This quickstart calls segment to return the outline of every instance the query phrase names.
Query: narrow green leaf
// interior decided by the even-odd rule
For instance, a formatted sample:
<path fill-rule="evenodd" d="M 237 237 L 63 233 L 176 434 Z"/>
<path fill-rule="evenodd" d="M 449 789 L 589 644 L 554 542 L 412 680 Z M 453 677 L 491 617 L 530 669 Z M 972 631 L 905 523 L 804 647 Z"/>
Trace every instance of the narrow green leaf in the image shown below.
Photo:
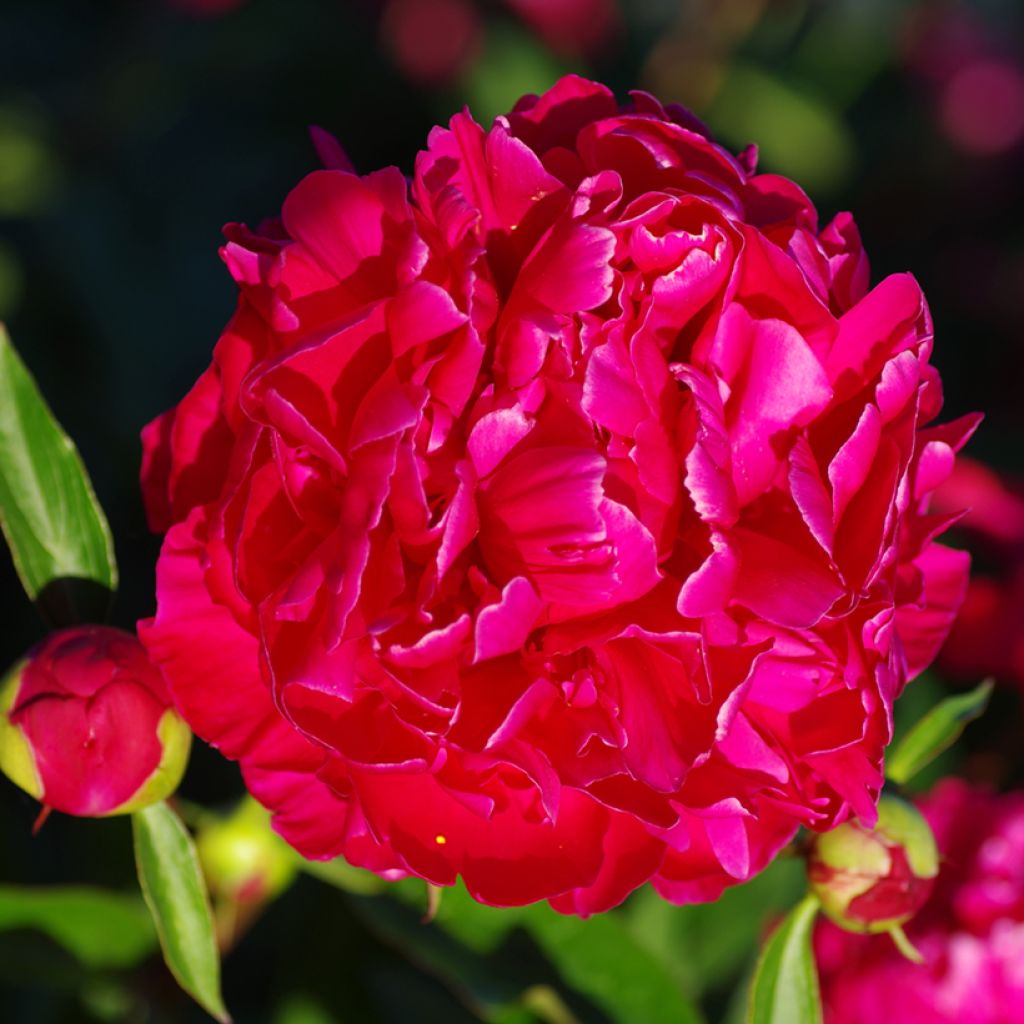
<path fill-rule="evenodd" d="M 230 1021 L 220 993 L 220 965 L 209 901 L 192 838 L 182 822 L 166 803 L 157 803 L 132 815 L 137 869 L 142 891 L 155 923 L 166 963 L 179 984 L 213 1017 L 224 1024 Z"/>
<path fill-rule="evenodd" d="M 789 914 L 766 942 L 755 970 L 747 1013 L 747 1024 L 821 1024 L 822 1008 L 816 966 L 811 945 L 811 935 L 819 904 L 814 896 L 808 895 Z"/>
<path fill-rule="evenodd" d="M 27 593 L 65 625 L 77 620 L 81 614 L 74 606 L 80 595 L 71 592 L 77 583 L 90 599 L 89 589 L 101 588 L 107 595 L 117 587 L 117 572 L 110 530 L 75 446 L 62 430 L 13 347 L 5 329 L 0 324 L 0 525 L 12 552 L 14 564 Z"/>
<path fill-rule="evenodd" d="M 987 705 L 994 685 L 992 680 L 986 680 L 969 692 L 944 699 L 924 715 L 895 746 L 887 758 L 886 773 L 888 778 L 900 785 L 905 784 L 959 738 L 968 723 L 982 715 Z"/>
<path fill-rule="evenodd" d="M 156 947 L 156 935 L 146 907 L 137 895 L 110 892 L 88 887 L 30 887 L 0 886 L 0 930 L 32 928 L 43 932 L 73 955 L 85 966 L 91 968 L 124 968 L 134 966 Z"/>

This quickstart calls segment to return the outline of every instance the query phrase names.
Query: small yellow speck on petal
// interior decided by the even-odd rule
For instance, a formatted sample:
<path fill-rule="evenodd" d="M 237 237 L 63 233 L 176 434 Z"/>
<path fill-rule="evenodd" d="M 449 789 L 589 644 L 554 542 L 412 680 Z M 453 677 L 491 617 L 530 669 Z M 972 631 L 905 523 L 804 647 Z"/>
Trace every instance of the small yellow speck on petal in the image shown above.
<path fill-rule="evenodd" d="M 447 841 L 446 836 L 439 834 L 435 836 L 435 843 L 438 845 L 445 845 Z"/>

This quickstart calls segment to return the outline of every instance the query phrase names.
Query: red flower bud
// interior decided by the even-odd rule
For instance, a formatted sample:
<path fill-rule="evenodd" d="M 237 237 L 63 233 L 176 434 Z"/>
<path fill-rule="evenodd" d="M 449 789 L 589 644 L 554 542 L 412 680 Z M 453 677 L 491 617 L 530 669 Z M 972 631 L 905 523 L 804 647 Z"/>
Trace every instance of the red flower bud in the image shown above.
<path fill-rule="evenodd" d="M 938 869 L 938 853 L 934 837 L 926 821 L 916 809 L 902 800 L 886 795 L 879 802 L 877 824 L 871 829 L 854 820 L 816 838 L 810 855 L 808 868 L 810 883 L 828 917 L 847 930 L 871 933 L 896 930 L 916 913 L 929 897 Z"/>
<path fill-rule="evenodd" d="M 109 627 L 82 626 L 56 632 L 31 651 L 0 683 L 0 771 L 48 807 L 78 816 L 102 816 L 130 812 L 164 798 L 178 786 L 187 762 L 191 733 L 174 708 L 159 672 L 152 664 L 135 636 Z"/>

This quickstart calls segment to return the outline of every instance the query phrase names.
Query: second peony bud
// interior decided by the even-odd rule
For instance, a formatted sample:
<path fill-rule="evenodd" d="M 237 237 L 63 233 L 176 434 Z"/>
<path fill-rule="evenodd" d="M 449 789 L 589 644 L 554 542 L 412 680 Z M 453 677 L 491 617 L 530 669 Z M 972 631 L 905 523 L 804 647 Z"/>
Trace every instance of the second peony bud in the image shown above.
<path fill-rule="evenodd" d="M 886 794 L 879 801 L 877 823 L 871 829 L 856 821 L 847 822 L 815 839 L 807 866 L 811 885 L 828 917 L 847 930 L 862 933 L 895 932 L 926 903 L 938 873 L 939 859 L 935 839 L 927 822 L 912 805 Z"/>
<path fill-rule="evenodd" d="M 53 633 L 10 671 L 0 687 L 0 768 L 10 779 L 49 808 L 80 816 L 103 816 L 131 812 L 167 797 L 179 784 L 187 762 L 192 734 L 175 710 L 159 673 L 134 635 L 106 626 L 81 626 Z"/>

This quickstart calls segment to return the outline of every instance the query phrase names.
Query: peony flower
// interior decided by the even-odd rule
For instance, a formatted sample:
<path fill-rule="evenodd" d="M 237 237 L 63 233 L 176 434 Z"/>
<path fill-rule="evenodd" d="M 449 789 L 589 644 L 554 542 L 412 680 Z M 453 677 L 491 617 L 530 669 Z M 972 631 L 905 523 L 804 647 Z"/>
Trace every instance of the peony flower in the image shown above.
<path fill-rule="evenodd" d="M 873 822 L 895 696 L 934 656 L 964 591 L 967 557 L 933 542 L 946 520 L 929 515 L 928 500 L 977 420 L 929 427 L 942 404 L 927 306 L 914 279 L 897 274 L 868 292 L 867 263 L 852 219 L 844 213 L 820 230 L 812 204 L 792 181 L 756 171 L 752 149 L 734 158 L 690 115 L 639 92 L 622 108 L 604 86 L 571 76 L 483 129 L 466 111 L 432 132 L 409 184 L 399 172 L 314 171 L 286 197 L 280 218 L 255 230 L 229 225 L 223 256 L 239 288 L 239 308 L 190 394 L 144 430 L 143 486 L 153 527 L 168 531 L 158 565 L 157 614 L 140 632 L 195 731 L 241 765 L 249 790 L 274 813 L 275 828 L 307 858 L 343 858 L 392 878 L 411 873 L 443 886 L 461 876 L 476 899 L 504 906 L 549 898 L 558 910 L 586 914 L 611 907 L 648 879 L 672 902 L 706 901 L 761 870 L 801 825 L 826 831 L 853 814 Z"/>
<path fill-rule="evenodd" d="M 821 975 L 826 1024 L 859 1024 L 864 1021 L 896 1020 L 910 1024 L 938 1021 L 954 1024 L 1009 1024 L 1020 1020 L 1024 994 L 1024 796 L 1020 792 L 999 796 L 952 778 L 939 784 L 921 803 L 921 810 L 935 831 L 942 860 L 935 890 L 921 911 L 907 926 L 907 934 L 926 960 L 922 967 L 906 961 L 885 936 L 857 936 L 824 922 L 817 928 L 816 947 Z"/>
<path fill-rule="evenodd" d="M 79 816 L 102 816 L 127 813 L 161 800 L 176 789 L 187 765 L 191 732 L 173 707 L 162 678 L 135 637 L 120 630 L 102 626 L 82 626 L 57 631 L 32 650 L 5 678 L 0 689 L 0 770 L 46 807 Z"/>

